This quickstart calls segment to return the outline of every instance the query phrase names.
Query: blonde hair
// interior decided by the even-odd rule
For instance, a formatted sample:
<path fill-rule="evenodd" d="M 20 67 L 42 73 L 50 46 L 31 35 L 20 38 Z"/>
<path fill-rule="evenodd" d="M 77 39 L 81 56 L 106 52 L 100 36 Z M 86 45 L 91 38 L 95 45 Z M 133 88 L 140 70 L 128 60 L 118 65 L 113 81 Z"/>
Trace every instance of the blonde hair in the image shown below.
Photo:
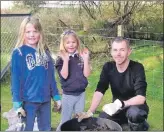
<path fill-rule="evenodd" d="M 77 43 L 77 49 L 79 54 L 81 49 L 80 40 L 75 32 L 75 31 L 68 29 L 69 30 L 65 30 L 61 35 L 60 46 L 60 51 L 65 51 L 66 53 L 66 51 L 65 47 L 64 42 L 67 37 L 71 35 L 76 39 Z"/>
<path fill-rule="evenodd" d="M 38 32 L 39 30 L 40 36 L 40 38 L 37 45 L 37 51 L 42 54 L 44 54 L 46 49 L 48 49 L 48 45 L 42 41 L 44 41 L 44 39 L 43 32 L 41 24 L 39 21 L 39 19 L 34 17 L 26 17 L 22 22 L 20 26 L 18 37 L 17 42 L 15 48 L 17 48 L 25 44 L 24 41 L 25 29 L 27 24 L 29 23 L 33 25 L 34 25 L 35 28 Z"/>

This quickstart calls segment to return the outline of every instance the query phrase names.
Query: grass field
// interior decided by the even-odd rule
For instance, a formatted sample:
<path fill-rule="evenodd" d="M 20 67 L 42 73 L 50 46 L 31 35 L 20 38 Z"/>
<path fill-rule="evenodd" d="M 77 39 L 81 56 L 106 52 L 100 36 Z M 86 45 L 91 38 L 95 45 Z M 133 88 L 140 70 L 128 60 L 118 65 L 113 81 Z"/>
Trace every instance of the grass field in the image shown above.
<path fill-rule="evenodd" d="M 11 56 L 9 54 L 5 54 L 1 53 L 1 69 L 5 68 L 5 67 L 10 60 Z"/>
<path fill-rule="evenodd" d="M 163 100 L 163 49 L 159 47 L 155 47 L 151 46 L 153 47 L 146 47 L 139 49 L 135 49 L 130 57 L 131 58 L 140 62 L 142 62 L 145 67 L 147 81 L 148 85 L 147 90 L 147 102 L 149 106 L 150 110 L 149 116 L 148 117 L 148 121 L 150 125 L 150 129 L 148 130 L 155 131 L 162 131 L 163 129 Z M 85 110 L 87 110 L 89 107 L 92 99 L 93 93 L 96 87 L 99 77 L 102 65 L 107 60 L 103 58 L 99 58 L 99 60 L 103 60 L 103 62 L 99 62 L 100 66 L 94 63 L 95 60 L 91 63 L 95 66 L 93 66 L 93 71 L 89 78 L 88 77 L 89 83 L 89 84 L 86 91 L 86 106 Z M 1 111 L 2 113 L 12 108 L 12 104 L 10 90 L 10 79 L 8 75 L 5 79 L 1 80 L 1 108 L 2 106 Z M 107 91 L 103 99 L 94 116 L 98 116 L 98 114 L 104 104 L 111 102 L 111 93 L 110 91 L 111 90 Z M 52 112 L 52 128 L 56 128 L 60 121 L 60 115 L 61 114 Z M 3 131 L 8 127 L 7 120 L 1 118 L 1 131 Z M 60 87 L 60 84 L 58 83 L 58 87 Z M 58 81 L 59 83 L 58 78 L 57 76 L 57 83 Z"/>

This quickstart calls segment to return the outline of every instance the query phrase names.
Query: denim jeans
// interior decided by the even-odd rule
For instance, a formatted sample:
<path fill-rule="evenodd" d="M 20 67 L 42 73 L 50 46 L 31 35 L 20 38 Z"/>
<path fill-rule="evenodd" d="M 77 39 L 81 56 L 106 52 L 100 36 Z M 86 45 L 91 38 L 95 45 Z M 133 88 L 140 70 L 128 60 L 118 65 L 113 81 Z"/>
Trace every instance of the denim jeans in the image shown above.
<path fill-rule="evenodd" d="M 25 121 L 26 122 L 25 131 L 32 131 L 34 126 L 35 118 L 36 116 L 37 118 L 37 119 L 39 131 L 50 131 L 51 129 L 51 102 L 49 101 L 50 102 L 38 103 L 28 102 L 24 102 L 24 106 L 23 106 L 26 112 L 26 116 Z"/>

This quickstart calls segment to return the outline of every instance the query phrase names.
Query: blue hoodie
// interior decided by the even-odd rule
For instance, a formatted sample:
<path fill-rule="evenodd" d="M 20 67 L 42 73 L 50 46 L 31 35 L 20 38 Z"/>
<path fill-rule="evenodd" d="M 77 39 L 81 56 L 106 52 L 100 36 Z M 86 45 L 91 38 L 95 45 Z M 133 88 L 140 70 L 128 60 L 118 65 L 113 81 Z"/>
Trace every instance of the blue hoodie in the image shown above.
<path fill-rule="evenodd" d="M 50 101 L 50 100 L 52 96 L 55 101 L 60 100 L 60 96 L 58 95 L 58 91 L 54 75 L 54 68 L 53 64 L 52 59 L 50 56 L 49 52 L 46 52 L 47 55 L 39 55 L 37 51 L 33 48 L 26 45 L 24 45 L 19 48 L 20 49 L 16 49 L 13 51 L 11 63 L 11 88 L 13 100 L 13 102 L 20 102 L 18 103 L 25 101 L 32 102 L 36 102 L 40 103 Z"/>

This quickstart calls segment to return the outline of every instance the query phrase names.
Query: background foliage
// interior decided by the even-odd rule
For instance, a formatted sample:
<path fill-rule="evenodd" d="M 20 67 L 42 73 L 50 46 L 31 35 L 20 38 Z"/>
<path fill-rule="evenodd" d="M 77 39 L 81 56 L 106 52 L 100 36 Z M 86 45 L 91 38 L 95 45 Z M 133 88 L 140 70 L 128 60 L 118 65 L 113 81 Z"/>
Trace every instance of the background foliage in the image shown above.
<path fill-rule="evenodd" d="M 146 73 L 146 78 L 148 83 L 147 92 L 147 100 L 150 110 L 148 121 L 150 124 L 150 130 L 163 130 L 163 117 L 159 113 L 163 112 L 163 38 L 163 2 L 155 1 L 151 2 L 141 1 L 96 1 L 98 2 L 90 1 L 73 1 L 69 3 L 55 2 L 46 5 L 47 1 L 37 1 L 39 2 L 31 1 L 17 1 L 12 8 L 1 12 L 6 14 L 11 13 L 30 13 L 34 16 L 39 17 L 43 27 L 46 41 L 55 55 L 58 51 L 59 47 L 60 35 L 62 31 L 68 28 L 74 29 L 76 31 L 80 38 L 82 46 L 88 47 L 91 52 L 91 62 L 93 69 L 92 75 L 88 78 L 89 82 L 86 92 L 86 106 L 85 111 L 89 108 L 94 91 L 96 87 L 103 64 L 107 61 L 111 60 L 110 49 L 110 39 L 117 35 L 117 26 L 121 24 L 125 27 L 123 30 L 125 37 L 129 37 L 133 51 L 133 52 L 130 58 L 140 62 L 144 65 Z M 19 19 L 11 17 L 5 18 L 1 17 L 2 24 L 5 23 L 5 26 L 1 25 L 1 70 L 10 59 L 10 55 L 16 42 L 17 35 L 21 20 Z M 10 72 L 9 70 L 1 80 L 1 101 L 2 113 L 12 108 L 12 102 L 10 90 Z M 95 117 L 100 112 L 103 105 L 111 101 L 110 88 L 105 95 L 99 107 L 96 112 Z M 56 128 L 60 121 L 60 113 L 52 113 L 52 127 Z M 7 121 L 1 117 L 1 130 L 5 130 L 8 126 Z M 60 90 L 60 85 L 58 76 L 56 73 L 57 83 Z M 51 8 L 46 6 L 52 6 Z"/>

